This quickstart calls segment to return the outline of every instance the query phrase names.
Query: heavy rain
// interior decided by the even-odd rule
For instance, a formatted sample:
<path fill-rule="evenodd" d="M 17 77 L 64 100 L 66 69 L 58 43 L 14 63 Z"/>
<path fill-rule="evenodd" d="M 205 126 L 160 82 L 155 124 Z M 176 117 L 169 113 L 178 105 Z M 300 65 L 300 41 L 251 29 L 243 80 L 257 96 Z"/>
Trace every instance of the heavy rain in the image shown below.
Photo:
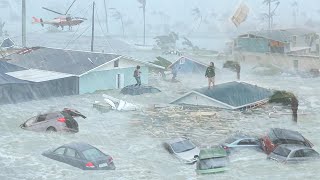
<path fill-rule="evenodd" d="M 72 0 L 57 1 L 51 0 L 0 0 L 0 116 L 0 180 L 37 179 L 222 179 L 318 179 L 320 163 L 320 143 L 318 122 L 320 109 L 320 65 L 319 10 L 317 1 L 287 0 L 230 0 L 224 1 L 198 0 L 92 0 L 88 1 Z"/>

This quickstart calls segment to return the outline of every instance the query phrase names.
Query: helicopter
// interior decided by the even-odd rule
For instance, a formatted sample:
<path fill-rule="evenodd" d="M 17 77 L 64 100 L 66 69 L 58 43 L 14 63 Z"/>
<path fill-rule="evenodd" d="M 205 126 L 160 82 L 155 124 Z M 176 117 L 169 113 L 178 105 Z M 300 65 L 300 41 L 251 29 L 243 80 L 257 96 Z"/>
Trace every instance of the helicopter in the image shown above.
<path fill-rule="evenodd" d="M 57 17 L 52 20 L 45 21 L 41 18 L 32 17 L 33 19 L 32 25 L 33 24 L 41 24 L 42 28 L 46 24 L 52 25 L 58 28 L 61 27 L 63 31 L 64 30 L 64 26 L 68 26 L 70 31 L 71 29 L 72 31 L 72 26 L 75 26 L 80 24 L 86 20 L 88 19 L 84 18 L 78 17 L 73 17 L 69 14 L 68 13 L 71 7 L 72 7 L 76 0 L 74 0 L 67 10 L 64 14 L 47 8 L 45 7 L 41 7 L 44 9 L 51 12 L 61 15 L 62 16 Z"/>

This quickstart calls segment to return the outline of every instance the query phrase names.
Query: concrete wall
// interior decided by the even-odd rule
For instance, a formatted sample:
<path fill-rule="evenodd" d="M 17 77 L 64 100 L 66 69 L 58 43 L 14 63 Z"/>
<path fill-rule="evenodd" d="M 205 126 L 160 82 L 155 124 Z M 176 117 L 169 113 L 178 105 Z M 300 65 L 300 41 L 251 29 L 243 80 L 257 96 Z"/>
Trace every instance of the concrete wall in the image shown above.
<path fill-rule="evenodd" d="M 79 93 L 81 94 L 88 93 L 92 93 L 96 91 L 97 90 L 102 90 L 117 89 L 117 78 L 118 74 L 122 74 L 124 80 L 123 82 L 123 86 L 131 85 L 136 83 L 135 79 L 133 76 L 133 72 L 134 74 L 135 67 L 130 67 L 126 68 L 118 68 L 110 70 L 104 70 L 100 69 L 96 71 L 91 72 L 80 77 L 79 82 Z M 142 71 L 141 78 L 142 84 L 148 84 L 148 77 L 149 71 L 148 67 L 144 66 L 141 66 L 141 73 Z"/>

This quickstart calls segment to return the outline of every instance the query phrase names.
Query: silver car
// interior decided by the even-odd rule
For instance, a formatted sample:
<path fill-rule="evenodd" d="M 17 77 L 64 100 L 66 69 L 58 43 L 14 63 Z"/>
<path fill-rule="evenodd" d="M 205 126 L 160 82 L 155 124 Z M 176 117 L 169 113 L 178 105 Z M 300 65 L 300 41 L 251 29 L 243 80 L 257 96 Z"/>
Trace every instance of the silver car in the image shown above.
<path fill-rule="evenodd" d="M 173 139 L 167 141 L 163 144 L 165 149 L 169 151 L 169 153 L 173 154 L 175 156 L 183 162 L 188 164 L 192 164 L 196 162 L 198 160 L 195 158 L 195 155 L 199 155 L 200 151 L 200 149 L 186 137 L 181 137 Z"/>
<path fill-rule="evenodd" d="M 284 144 L 277 146 L 277 147 L 273 152 L 268 155 L 267 159 L 270 159 L 275 160 L 279 162 L 286 163 L 294 163 L 306 161 L 315 160 L 319 160 L 320 157 L 318 151 L 317 153 L 314 149 L 304 146 L 305 145 L 291 144 Z"/>
<path fill-rule="evenodd" d="M 79 131 L 78 124 L 74 117 L 78 117 L 87 118 L 79 112 L 75 110 L 66 108 L 62 111 L 52 112 L 38 115 L 27 120 L 27 121 L 20 125 L 22 129 L 40 132 L 69 132 L 76 133 Z"/>
<path fill-rule="evenodd" d="M 228 152 L 226 153 L 230 153 L 230 151 L 236 148 L 252 148 L 254 149 L 261 150 L 261 144 L 259 138 L 252 136 L 244 134 L 240 134 L 239 133 L 232 135 L 232 136 L 225 140 L 226 141 L 222 144 L 220 145 Z"/>

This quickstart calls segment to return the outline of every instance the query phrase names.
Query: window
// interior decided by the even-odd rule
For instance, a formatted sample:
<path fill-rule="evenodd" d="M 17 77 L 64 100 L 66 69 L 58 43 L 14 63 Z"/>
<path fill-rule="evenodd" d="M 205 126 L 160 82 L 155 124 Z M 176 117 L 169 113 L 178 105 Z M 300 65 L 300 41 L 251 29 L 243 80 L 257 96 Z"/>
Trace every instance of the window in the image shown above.
<path fill-rule="evenodd" d="M 243 140 L 238 143 L 238 145 L 256 145 L 259 143 L 255 140 L 247 139 L 248 140 Z"/>
<path fill-rule="evenodd" d="M 194 149 L 196 146 L 193 144 L 188 140 L 183 140 L 185 141 L 182 141 L 174 143 L 171 145 L 173 150 L 175 151 L 173 152 L 179 153 L 188 151 Z"/>
<path fill-rule="evenodd" d="M 119 67 L 119 60 L 115 60 L 117 61 L 114 61 L 114 67 Z"/>
<path fill-rule="evenodd" d="M 275 154 L 279 155 L 280 156 L 287 157 L 290 153 L 291 151 L 289 149 L 283 148 L 278 146 L 273 152 Z"/>
<path fill-rule="evenodd" d="M 304 149 L 303 152 L 305 157 L 318 157 L 319 155 L 315 150 L 311 149 Z"/>
<path fill-rule="evenodd" d="M 106 160 L 107 156 L 97 149 L 93 148 L 91 149 L 89 149 L 82 152 L 82 153 L 87 160 L 92 161 L 99 159 L 105 158 Z"/>
<path fill-rule="evenodd" d="M 37 119 L 37 122 L 41 122 L 46 120 L 46 118 L 47 114 L 43 114 L 45 115 L 39 115 Z"/>
<path fill-rule="evenodd" d="M 46 117 L 46 120 L 56 119 L 59 118 L 59 114 L 55 113 L 50 113 L 52 114 L 48 114 Z"/>
<path fill-rule="evenodd" d="M 76 157 L 76 151 L 73 149 L 67 148 L 66 154 L 64 155 L 71 157 Z"/>
<path fill-rule="evenodd" d="M 55 150 L 54 153 L 59 155 L 63 155 L 65 151 L 65 148 L 59 148 Z"/>
<path fill-rule="evenodd" d="M 204 159 L 200 160 L 199 165 L 199 169 L 201 170 L 205 170 L 210 169 L 223 167 L 227 166 L 228 162 L 228 158 L 226 157 L 216 157 L 218 158 L 214 158 Z"/>
<path fill-rule="evenodd" d="M 304 157 L 304 155 L 303 150 L 299 150 L 295 152 L 294 157 Z"/>

